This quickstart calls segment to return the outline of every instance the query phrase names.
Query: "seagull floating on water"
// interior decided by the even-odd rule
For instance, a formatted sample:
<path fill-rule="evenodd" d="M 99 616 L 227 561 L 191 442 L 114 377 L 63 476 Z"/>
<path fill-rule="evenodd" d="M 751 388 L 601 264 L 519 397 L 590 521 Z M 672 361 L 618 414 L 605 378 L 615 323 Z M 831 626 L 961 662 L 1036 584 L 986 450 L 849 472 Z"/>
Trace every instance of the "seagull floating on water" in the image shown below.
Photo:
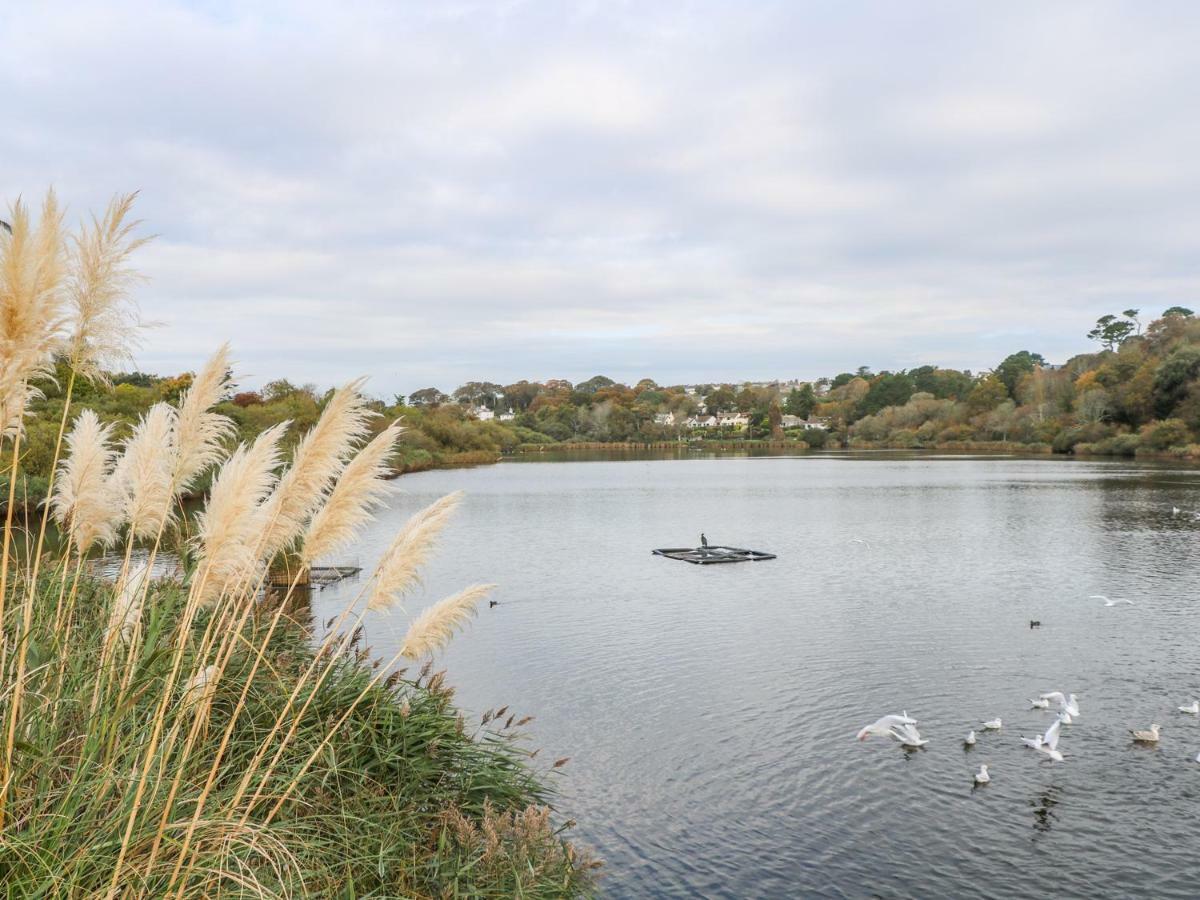
<path fill-rule="evenodd" d="M 999 717 L 982 723 L 982 728 L 985 730 L 1000 730 L 1002 727 L 1002 721 Z"/>
<path fill-rule="evenodd" d="M 1200 700 L 1195 700 L 1188 706 L 1182 706 L 1178 707 L 1180 712 L 1195 715 L 1200 715 Z"/>
<path fill-rule="evenodd" d="M 1178 515 L 1181 511 L 1179 507 L 1173 506 L 1172 509 L 1172 515 L 1174 516 Z"/>
<path fill-rule="evenodd" d="M 990 778 L 987 765 L 983 763 L 980 767 L 979 772 L 974 775 L 974 782 L 978 785 L 986 784 L 990 782 Z"/>
<path fill-rule="evenodd" d="M 917 725 L 917 720 L 909 717 L 905 711 L 902 715 L 891 715 L 883 716 L 875 722 L 862 728 L 855 737 L 859 741 L 864 741 L 867 737 L 872 735 L 884 737 L 891 736 L 891 728 L 907 725 Z"/>
<path fill-rule="evenodd" d="M 1043 734 L 1039 734 L 1032 738 L 1021 737 L 1021 742 L 1027 747 L 1033 749 L 1038 749 L 1043 743 Z"/>
<path fill-rule="evenodd" d="M 1045 709 L 1049 707 L 1049 700 L 1044 698 L 1038 699 L 1030 699 L 1031 708 L 1040 709 Z"/>
<path fill-rule="evenodd" d="M 1040 699 L 1044 699 L 1058 704 L 1060 709 L 1068 714 L 1072 717 L 1077 717 L 1079 714 L 1078 702 L 1075 693 L 1065 697 L 1062 692 L 1056 691 L 1054 692 L 1049 692 L 1039 695 Z M 1070 724 L 1069 719 L 1065 724 Z"/>
<path fill-rule="evenodd" d="M 969 747 L 976 745 L 976 735 L 974 730 L 970 730 L 964 739 L 964 744 Z"/>
<path fill-rule="evenodd" d="M 1151 743 L 1158 743 L 1160 738 L 1160 726 L 1153 723 L 1148 731 L 1129 730 L 1134 742 Z"/>

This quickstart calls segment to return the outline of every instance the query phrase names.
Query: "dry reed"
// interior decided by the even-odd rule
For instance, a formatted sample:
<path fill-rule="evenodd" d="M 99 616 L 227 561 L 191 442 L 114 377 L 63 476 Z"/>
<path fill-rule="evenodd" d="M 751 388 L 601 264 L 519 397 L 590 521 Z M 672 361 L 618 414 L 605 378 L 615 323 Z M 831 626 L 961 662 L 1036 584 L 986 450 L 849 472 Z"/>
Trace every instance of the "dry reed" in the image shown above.
<path fill-rule="evenodd" d="M 78 554 L 82 556 L 95 545 L 109 547 L 116 539 L 122 507 L 113 483 L 112 472 L 116 454 L 109 444 L 113 426 L 101 424 L 94 410 L 84 410 L 77 419 L 72 430 L 66 438 L 68 456 L 60 461 L 59 470 L 50 504 L 55 520 L 65 528 Z"/>

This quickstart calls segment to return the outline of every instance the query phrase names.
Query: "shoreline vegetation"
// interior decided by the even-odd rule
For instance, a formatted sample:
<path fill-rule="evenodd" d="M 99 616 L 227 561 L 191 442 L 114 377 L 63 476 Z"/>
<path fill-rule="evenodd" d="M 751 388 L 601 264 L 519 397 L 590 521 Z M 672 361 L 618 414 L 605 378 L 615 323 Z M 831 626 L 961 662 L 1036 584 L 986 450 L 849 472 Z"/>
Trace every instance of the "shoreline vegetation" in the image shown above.
<path fill-rule="evenodd" d="M 889 449 L 1143 457 L 1154 459 L 1200 459 L 1200 323 L 1189 308 L 1175 306 L 1144 326 L 1138 309 L 1101 317 L 1087 336 L 1100 347 L 1056 365 L 1025 349 L 1009 355 L 992 369 L 976 373 L 927 365 L 909 370 L 873 372 L 867 367 L 812 381 L 660 386 L 649 378 L 630 386 L 599 375 L 578 384 L 560 379 L 517 383 L 467 382 L 448 395 L 433 387 L 368 403 L 380 423 L 400 419 L 404 426 L 388 464 L 394 474 L 493 463 L 507 456 L 553 450 L 700 447 L 732 450 L 766 446 L 784 449 Z M 277 379 L 256 390 L 240 390 L 232 381 L 214 409 L 232 422 L 235 439 L 248 442 L 279 423 L 287 423 L 281 442 L 286 452 L 315 420 L 332 392 Z M 191 372 L 166 377 L 127 371 L 98 380 L 75 380 L 76 401 L 95 410 L 121 440 L 155 403 L 175 403 L 195 378 Z M 37 391 L 29 400 L 21 482 L 14 494 L 31 506 L 44 499 L 71 370 L 62 359 L 32 382 Z M 208 484 L 201 478 L 195 492 L 202 495 Z"/>
<path fill-rule="evenodd" d="M 289 396 L 290 414 L 271 421 L 229 416 L 230 352 L 222 346 L 195 376 L 123 391 L 104 375 L 127 356 L 137 330 L 127 291 L 136 278 L 129 260 L 144 241 L 134 236 L 133 195 L 116 197 L 104 215 L 69 235 L 53 192 L 36 215 L 17 201 L 0 231 L 0 445 L 7 488 L 0 563 L 0 875 L 7 897 L 61 897 L 566 897 L 593 894 L 596 862 L 567 839 L 570 824 L 555 821 L 549 775 L 567 760 L 535 768 L 521 732 L 532 719 L 500 708 L 469 725 L 434 658 L 475 616 L 492 585 L 469 585 L 411 618 L 395 657 L 378 659 L 361 642 L 365 616 L 397 616 L 462 498 L 453 493 L 412 514 L 352 603 L 317 630 L 295 585 L 264 591 L 268 570 L 300 571 L 353 545 L 388 493 L 403 431 L 351 382 L 308 404 Z M 41 458 L 44 502 L 22 522 L 13 515 L 31 480 L 23 474 Z M 168 547 L 182 554 L 182 576 L 153 578 L 155 556 Z M 90 576 L 88 562 L 102 552 L 124 560 L 113 582 Z M 182 499 L 199 494 L 207 499 L 194 518 L 182 513 Z M 53 519 L 59 539 L 46 540 Z"/>

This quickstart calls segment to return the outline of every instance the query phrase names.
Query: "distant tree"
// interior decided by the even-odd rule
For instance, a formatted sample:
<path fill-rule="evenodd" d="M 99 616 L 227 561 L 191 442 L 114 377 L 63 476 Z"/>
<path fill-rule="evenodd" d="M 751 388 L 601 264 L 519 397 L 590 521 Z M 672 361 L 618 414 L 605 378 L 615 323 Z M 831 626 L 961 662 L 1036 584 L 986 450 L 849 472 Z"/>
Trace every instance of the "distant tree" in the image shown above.
<path fill-rule="evenodd" d="M 502 393 L 503 389 L 500 385 L 489 382 L 477 382 L 473 381 L 465 384 L 456 389 L 452 395 L 453 399 L 463 405 L 478 406 L 494 409 L 496 404 L 497 395 Z"/>
<path fill-rule="evenodd" d="M 252 391 L 248 392 L 239 392 L 230 399 L 233 404 L 243 408 L 262 404 L 264 398 L 257 392 Z"/>
<path fill-rule="evenodd" d="M 1010 397 L 1016 399 L 1016 391 L 1018 383 L 1022 376 L 1045 364 L 1045 359 L 1040 354 L 1022 350 L 1007 357 L 997 366 L 994 373 L 1006 387 Z"/>
<path fill-rule="evenodd" d="M 1008 389 L 1000 379 L 994 375 L 989 375 L 978 382 L 973 389 L 967 399 L 968 412 L 972 415 L 977 415 L 992 409 L 1008 399 Z"/>
<path fill-rule="evenodd" d="M 527 410 L 533 401 L 543 390 L 543 386 L 535 382 L 522 381 L 503 387 L 503 398 L 506 408 L 515 412 L 521 412 Z"/>
<path fill-rule="evenodd" d="M 782 413 L 777 398 L 772 397 L 769 404 L 767 419 L 770 435 L 772 439 L 781 439 L 783 436 L 782 421 Z"/>
<path fill-rule="evenodd" d="M 1200 348 L 1186 347 L 1172 353 L 1155 371 L 1153 390 L 1155 412 L 1159 418 L 1166 418 L 1172 414 L 1175 408 L 1186 396 L 1189 385 L 1200 373 Z"/>
<path fill-rule="evenodd" d="M 737 410 L 744 413 L 748 413 L 758 404 L 759 400 L 758 396 L 750 386 L 746 385 L 736 396 L 735 402 Z"/>
<path fill-rule="evenodd" d="M 809 418 L 816 403 L 816 397 L 811 384 L 804 384 L 800 389 L 793 388 L 789 393 L 785 401 L 784 410 L 789 414 L 805 419 Z"/>
<path fill-rule="evenodd" d="M 851 382 L 854 378 L 859 377 L 852 373 L 844 372 L 834 377 L 833 380 L 828 384 L 831 390 L 839 388 Z"/>
<path fill-rule="evenodd" d="M 731 410 L 736 406 L 736 395 L 730 385 L 723 385 L 711 391 L 704 398 L 705 406 L 709 414 Z"/>
<path fill-rule="evenodd" d="M 1175 317 L 1190 318 L 1194 316 L 1193 310 L 1180 306 L 1173 306 L 1164 311 L 1162 315 L 1163 318 Z"/>
<path fill-rule="evenodd" d="M 269 382 L 263 386 L 261 393 L 265 402 L 270 403 L 274 403 L 292 396 L 298 393 L 301 389 L 285 379 L 279 379 Z"/>
<path fill-rule="evenodd" d="M 1134 323 L 1136 327 L 1136 332 L 1139 336 L 1141 333 L 1141 324 L 1139 318 L 1140 309 L 1127 309 L 1122 312 L 1122 315 Z"/>
<path fill-rule="evenodd" d="M 861 402 L 858 411 L 859 416 L 870 415 L 888 406 L 903 406 L 915 392 L 912 382 L 905 373 L 897 373 L 884 372 L 872 380 L 868 391 Z"/>
<path fill-rule="evenodd" d="M 575 390 L 581 393 L 592 394 L 603 388 L 612 386 L 617 383 L 612 379 L 602 375 L 597 375 L 575 386 Z"/>
<path fill-rule="evenodd" d="M 1109 350 L 1114 350 L 1137 331 L 1139 326 L 1136 322 L 1128 318 L 1120 318 L 1115 315 L 1110 314 L 1101 317 L 1097 320 L 1096 325 L 1087 335 L 1088 339 L 1096 340 Z M 1136 313 L 1136 309 L 1130 311 Z"/>
<path fill-rule="evenodd" d="M 427 407 L 436 407 L 446 402 L 450 399 L 447 395 L 434 387 L 428 387 L 414 392 L 409 395 L 409 405 Z"/>

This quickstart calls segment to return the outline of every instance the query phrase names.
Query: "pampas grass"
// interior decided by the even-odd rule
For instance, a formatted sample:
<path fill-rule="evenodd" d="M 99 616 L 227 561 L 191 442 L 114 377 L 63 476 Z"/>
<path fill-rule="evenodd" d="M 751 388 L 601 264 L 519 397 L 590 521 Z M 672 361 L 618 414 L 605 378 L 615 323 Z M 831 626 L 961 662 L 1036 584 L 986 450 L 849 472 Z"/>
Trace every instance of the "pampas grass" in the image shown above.
<path fill-rule="evenodd" d="M 249 576 L 260 564 L 261 535 L 266 525 L 267 500 L 277 482 L 275 471 L 279 464 L 281 452 L 279 444 L 288 423 L 281 423 L 263 432 L 250 446 L 243 445 L 236 449 L 225 462 L 214 480 L 209 500 L 197 519 L 198 530 L 196 542 L 202 556 L 197 568 L 198 596 L 205 605 L 211 605 L 221 593 Z"/>
<path fill-rule="evenodd" d="M 83 410 L 66 439 L 68 455 L 61 461 L 50 504 L 55 519 L 66 531 L 77 552 L 81 557 L 95 545 L 109 547 L 116 539 L 122 506 L 113 482 L 112 471 L 116 453 L 109 445 L 113 425 L 102 425 L 93 410 Z"/>
<path fill-rule="evenodd" d="M 0 386 L 0 437 L 19 431 L 28 402 L 37 393 L 31 384 L 35 379 L 52 375 L 54 356 L 63 346 L 63 330 L 66 324 L 63 308 L 64 257 L 61 213 L 54 191 L 46 195 L 38 225 L 34 227 L 27 207 L 19 200 L 12 205 L 9 219 L 11 231 L 0 229 Z"/>
<path fill-rule="evenodd" d="M 365 379 L 358 379 L 337 390 L 329 399 L 316 425 L 306 434 L 297 447 L 291 467 L 281 478 L 278 488 L 269 503 L 268 524 L 263 541 L 263 556 L 270 558 L 290 546 L 301 533 L 310 517 L 320 506 L 329 487 L 341 472 L 345 461 L 353 452 L 355 445 L 367 434 L 368 422 L 376 414 L 368 409 L 360 390 Z"/>
<path fill-rule="evenodd" d="M 446 646 L 456 633 L 475 614 L 477 605 L 494 589 L 495 585 L 482 584 L 469 587 L 438 602 L 426 610 L 413 621 L 407 631 L 400 650 L 402 656 L 415 660 L 431 655 Z"/>
<path fill-rule="evenodd" d="M 390 545 L 376 571 L 375 581 L 368 599 L 367 607 L 374 611 L 385 611 L 394 607 L 401 596 L 417 582 L 420 570 L 432 552 L 439 535 L 462 500 L 463 493 L 459 491 L 445 496 L 412 516 Z"/>
<path fill-rule="evenodd" d="M 324 504 L 312 518 L 303 540 L 301 559 L 309 567 L 318 559 L 340 551 L 350 544 L 361 530 L 372 518 L 372 511 L 383 504 L 383 496 L 391 485 L 384 480 L 391 471 L 389 461 L 402 428 L 396 421 L 390 425 L 357 453 L 344 470 Z"/>
<path fill-rule="evenodd" d="M 125 443 L 123 452 L 116 465 L 116 478 L 124 495 L 124 519 L 129 523 L 130 533 L 133 538 L 157 539 L 173 511 L 172 477 L 175 457 L 174 434 L 176 411 L 167 403 L 158 403 L 148 410 Z"/>
<path fill-rule="evenodd" d="M 141 278 L 129 265 L 130 256 L 150 239 L 136 238 L 131 233 L 141 223 L 128 220 L 137 193 L 114 196 L 101 219 L 94 217 L 72 240 L 71 257 L 71 276 L 68 280 L 68 295 L 73 311 L 74 327 L 68 342 L 67 355 L 74 373 L 93 381 L 107 381 L 105 367 L 119 365 L 131 360 L 137 339 L 137 311 L 128 291 Z"/>
<path fill-rule="evenodd" d="M 223 458 L 223 441 L 233 432 L 234 424 L 230 418 L 210 411 L 221 399 L 229 384 L 230 356 L 228 344 L 223 344 L 203 367 L 181 399 L 176 425 L 176 461 L 172 481 L 173 491 L 178 494 L 188 490 L 197 476 Z"/>
<path fill-rule="evenodd" d="M 105 632 L 105 644 L 110 645 L 118 639 L 127 644 L 132 640 L 137 625 L 141 618 L 142 610 L 150 577 L 150 565 L 148 563 L 141 566 L 120 583 Z"/>
<path fill-rule="evenodd" d="M 216 666 L 209 665 L 197 671 L 184 682 L 182 689 L 182 700 L 185 706 L 193 707 L 204 703 L 214 694 L 216 687 Z"/>

